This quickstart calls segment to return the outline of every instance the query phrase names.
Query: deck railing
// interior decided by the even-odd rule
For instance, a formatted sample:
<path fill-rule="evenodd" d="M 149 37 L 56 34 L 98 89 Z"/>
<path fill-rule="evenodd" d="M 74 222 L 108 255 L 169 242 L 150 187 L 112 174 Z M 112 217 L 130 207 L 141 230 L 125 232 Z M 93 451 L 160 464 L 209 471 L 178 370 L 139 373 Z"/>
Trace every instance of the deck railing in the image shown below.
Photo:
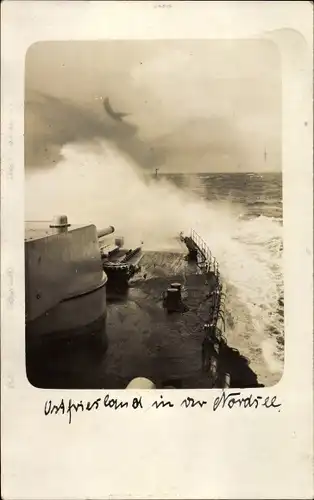
<path fill-rule="evenodd" d="M 224 367 L 221 363 L 220 351 L 226 328 L 225 321 L 225 292 L 221 284 L 219 266 L 217 261 L 210 250 L 208 245 L 203 239 L 195 230 L 191 229 L 190 237 L 194 244 L 197 248 L 200 255 L 203 260 L 200 265 L 208 273 L 210 272 L 214 274 L 216 279 L 216 287 L 212 296 L 210 308 L 208 315 L 208 325 L 210 329 L 205 335 L 202 346 L 202 358 L 203 370 L 211 373 L 213 387 L 219 386 L 226 387 L 230 387 L 230 374 L 225 371 Z"/>
<path fill-rule="evenodd" d="M 191 229 L 190 237 L 194 243 L 198 248 L 204 260 L 202 263 L 206 269 L 207 272 L 212 271 L 219 280 L 220 276 L 219 267 L 217 260 L 212 254 L 208 245 L 198 233 L 193 229 Z"/>

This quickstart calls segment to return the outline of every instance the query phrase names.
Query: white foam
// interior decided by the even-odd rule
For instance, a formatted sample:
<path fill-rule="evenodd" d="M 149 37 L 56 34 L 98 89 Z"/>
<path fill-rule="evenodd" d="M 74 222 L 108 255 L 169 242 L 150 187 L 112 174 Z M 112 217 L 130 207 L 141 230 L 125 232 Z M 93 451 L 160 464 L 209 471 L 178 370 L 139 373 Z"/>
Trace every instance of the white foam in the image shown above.
<path fill-rule="evenodd" d="M 268 337 L 268 331 L 271 326 L 283 335 L 283 327 L 277 314 L 278 300 L 283 295 L 283 283 L 281 261 L 282 227 L 276 220 L 262 216 L 251 221 L 239 218 L 239 205 L 231 202 L 207 202 L 189 191 L 180 189 L 164 179 L 147 181 L 137 165 L 119 151 L 108 140 L 86 144 L 65 145 L 62 152 L 64 158 L 55 168 L 28 171 L 26 178 L 26 214 L 28 219 L 51 219 L 55 214 L 66 213 L 71 223 L 93 223 L 100 227 L 111 224 L 116 227 L 116 234 L 123 234 L 127 245 L 136 245 L 142 240 L 149 249 L 167 249 L 172 237 L 182 231 L 188 231 L 192 228 L 196 229 L 206 241 L 217 259 L 224 278 L 236 287 L 239 300 L 248 307 L 254 329 L 262 344 Z M 265 361 L 270 364 L 269 349 L 264 349 Z M 276 370 L 282 361 L 278 360 Z"/>

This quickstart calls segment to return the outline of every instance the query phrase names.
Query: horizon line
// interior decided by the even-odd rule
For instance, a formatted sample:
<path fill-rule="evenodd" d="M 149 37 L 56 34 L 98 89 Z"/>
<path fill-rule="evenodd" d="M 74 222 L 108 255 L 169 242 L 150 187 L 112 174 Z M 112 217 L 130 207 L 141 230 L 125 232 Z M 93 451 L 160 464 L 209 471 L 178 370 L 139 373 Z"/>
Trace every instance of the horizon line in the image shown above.
<path fill-rule="evenodd" d="M 235 171 L 199 171 L 195 172 L 189 171 L 179 171 L 177 172 L 169 170 L 167 171 L 159 171 L 162 169 L 158 169 L 158 175 L 167 174 L 185 174 L 189 175 L 204 174 L 239 174 L 237 175 L 244 174 L 255 174 L 259 175 L 272 174 L 282 174 L 282 170 L 277 170 L 269 171 L 271 170 L 263 171 L 241 171 L 243 172 Z M 149 174 L 155 175 L 155 171 L 150 171 Z"/>

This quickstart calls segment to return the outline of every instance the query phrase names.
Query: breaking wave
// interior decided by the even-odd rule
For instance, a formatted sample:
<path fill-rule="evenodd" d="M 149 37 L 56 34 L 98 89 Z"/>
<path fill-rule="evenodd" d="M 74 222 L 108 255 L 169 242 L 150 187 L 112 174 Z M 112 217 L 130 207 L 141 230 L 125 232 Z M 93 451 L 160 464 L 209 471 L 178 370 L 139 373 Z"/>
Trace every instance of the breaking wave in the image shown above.
<path fill-rule="evenodd" d="M 146 248 L 156 250 L 169 249 L 174 235 L 194 228 L 208 244 L 219 263 L 221 273 L 234 293 L 233 311 L 235 334 L 255 338 L 270 371 L 281 374 L 283 366 L 283 276 L 281 259 L 282 249 L 282 226 L 279 220 L 261 215 L 251 219 L 241 217 L 242 205 L 228 200 L 206 201 L 187 187 L 180 189 L 163 177 L 158 182 L 147 178 L 139 167 L 107 140 L 85 144 L 63 146 L 62 159 L 54 169 L 29 170 L 26 174 L 26 218 L 30 220 L 50 220 L 54 214 L 66 213 L 71 223 L 94 223 L 98 228 L 112 224 L 116 227 L 116 232 L 125 236 L 126 243 L 131 246 L 143 241 Z"/>

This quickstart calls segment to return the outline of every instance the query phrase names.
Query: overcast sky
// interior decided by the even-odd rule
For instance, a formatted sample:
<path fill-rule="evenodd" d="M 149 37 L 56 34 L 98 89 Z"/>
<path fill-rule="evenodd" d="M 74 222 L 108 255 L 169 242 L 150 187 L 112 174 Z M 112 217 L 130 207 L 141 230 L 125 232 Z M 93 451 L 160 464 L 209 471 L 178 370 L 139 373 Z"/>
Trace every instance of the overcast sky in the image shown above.
<path fill-rule="evenodd" d="M 26 162 L 28 166 L 42 166 L 58 160 L 61 146 L 68 141 L 82 141 L 100 137 L 108 138 L 143 167 L 149 169 L 159 166 L 162 171 L 277 171 L 281 169 L 281 75 L 279 54 L 272 42 L 259 40 L 237 41 L 209 41 L 152 41 L 52 42 L 38 43 L 29 50 L 26 60 L 26 128 L 25 132 Z M 101 98 L 109 96 L 112 107 L 116 110 L 130 112 L 124 123 L 115 122 L 104 113 Z M 266 162 L 264 152 L 266 148 L 267 153 Z"/>

